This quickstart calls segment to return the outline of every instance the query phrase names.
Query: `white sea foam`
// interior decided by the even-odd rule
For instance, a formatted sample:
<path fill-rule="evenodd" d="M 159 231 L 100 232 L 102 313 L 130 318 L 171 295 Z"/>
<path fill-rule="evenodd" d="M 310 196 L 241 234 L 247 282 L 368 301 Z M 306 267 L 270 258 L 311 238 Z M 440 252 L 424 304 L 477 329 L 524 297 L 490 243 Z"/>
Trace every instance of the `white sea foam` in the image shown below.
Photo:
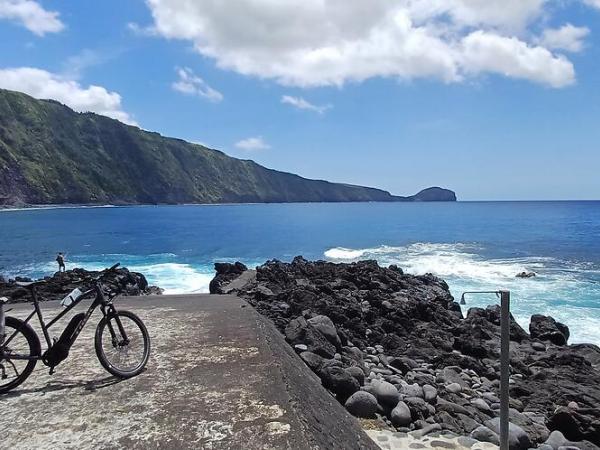
<path fill-rule="evenodd" d="M 327 259 L 338 262 L 349 262 L 364 259 L 375 259 L 382 265 L 396 264 L 408 273 L 419 274 L 432 273 L 446 280 L 454 296 L 459 298 L 463 291 L 509 289 L 512 294 L 511 310 L 521 325 L 527 328 L 530 316 L 535 313 L 550 315 L 565 323 L 571 328 L 572 336 L 571 342 L 592 342 L 600 345 L 600 284 L 598 280 L 598 267 L 590 263 L 574 263 L 546 257 L 495 259 L 486 258 L 481 255 L 483 249 L 478 245 L 462 243 L 415 243 L 405 246 L 381 246 L 370 248 L 357 249 L 338 247 L 327 250 L 324 254 Z M 493 297 L 472 296 L 467 298 L 468 306 L 484 306 L 498 301 Z M 519 279 L 514 276 L 521 271 L 535 271 L 538 276 L 531 279 Z"/>
<path fill-rule="evenodd" d="M 137 262 L 133 262 L 133 255 L 111 254 L 101 255 L 101 260 L 95 261 L 74 259 L 66 262 L 67 270 L 79 267 L 92 271 L 100 271 L 120 260 L 123 266 L 132 271 L 143 273 L 151 285 L 156 285 L 165 290 L 165 294 L 208 293 L 210 282 L 214 276 L 213 266 L 195 266 L 188 264 L 169 262 L 152 262 L 144 261 L 143 257 L 137 257 Z M 9 278 L 17 276 L 28 276 L 34 278 L 39 278 L 53 274 L 57 271 L 57 263 L 53 261 L 42 262 L 42 263 L 24 265 L 4 273 Z M 169 258 L 171 254 L 162 254 L 149 259 L 154 260 L 158 256 Z"/>
<path fill-rule="evenodd" d="M 362 249 L 334 248 L 323 253 L 328 259 L 340 261 L 354 261 L 360 259 L 375 259 L 384 264 L 396 264 L 402 267 L 407 272 L 417 274 L 432 273 L 442 277 L 475 278 L 482 281 L 497 281 L 501 279 L 512 278 L 520 271 L 541 269 L 541 262 L 533 259 L 501 260 L 485 260 L 476 253 L 477 247 L 466 244 L 444 244 L 416 243 L 401 247 L 385 246 Z"/>
<path fill-rule="evenodd" d="M 130 266 L 129 269 L 138 272 L 143 273 L 151 284 L 156 285 L 165 290 L 165 294 L 204 293 L 209 293 L 209 284 L 214 276 L 214 271 L 210 268 L 197 268 L 188 264 L 172 263 L 158 263 L 160 264 L 142 265 L 138 265 Z"/>

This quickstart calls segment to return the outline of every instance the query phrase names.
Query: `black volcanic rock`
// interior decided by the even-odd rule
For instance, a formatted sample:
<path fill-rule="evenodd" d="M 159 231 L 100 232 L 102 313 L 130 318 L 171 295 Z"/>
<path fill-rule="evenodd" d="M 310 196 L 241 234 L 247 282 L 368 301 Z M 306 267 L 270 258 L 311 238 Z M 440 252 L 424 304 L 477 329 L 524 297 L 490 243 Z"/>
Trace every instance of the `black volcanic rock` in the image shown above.
<path fill-rule="evenodd" d="M 470 308 L 465 318 L 444 281 L 432 275 L 417 276 L 406 274 L 395 266 L 381 267 L 374 261 L 338 264 L 321 261 L 310 262 L 298 256 L 290 263 L 270 261 L 257 268 L 256 277 L 238 289 L 237 293 L 270 319 L 295 347 L 303 359 L 342 402 L 356 387 L 347 374 L 363 372 L 361 389 L 376 396 L 378 388 L 393 386 L 411 413 L 411 423 L 404 428 L 425 433 L 440 428 L 465 435 L 482 426 L 491 432 L 499 413 L 500 307 Z M 600 443 L 600 348 L 592 344 L 566 345 L 550 339 L 543 343 L 538 339 L 557 330 L 566 338 L 569 332 L 552 318 L 535 318 L 532 337 L 511 318 L 511 350 L 510 421 L 521 430 L 534 445 L 542 444 L 554 429 L 560 431 L 572 442 L 582 441 L 582 448 L 596 448 Z M 392 412 L 390 405 L 379 403 L 378 414 L 390 423 Z M 327 324 L 326 335 L 311 325 L 311 321 Z M 332 344 L 339 338 L 341 349 Z M 311 320 L 322 315 L 329 319 Z"/>
<path fill-rule="evenodd" d="M 239 262 L 233 264 L 227 263 L 216 263 L 214 264 L 216 275 L 209 284 L 209 292 L 212 294 L 219 294 L 224 293 L 220 290 L 222 285 L 230 282 L 247 270 L 246 266 Z"/>
<path fill-rule="evenodd" d="M 78 113 L 55 101 L 37 100 L 24 94 L 0 89 L 0 205 L 39 204 L 141 204 L 285 202 L 408 201 L 455 201 L 454 193 L 437 188 L 429 189 L 411 197 L 394 196 L 380 189 L 308 179 L 292 174 L 265 168 L 252 161 L 233 158 L 219 151 L 140 129 L 94 113 Z"/>
<path fill-rule="evenodd" d="M 556 321 L 551 317 L 536 314 L 531 317 L 531 321 L 529 326 L 529 330 L 532 338 L 533 338 L 545 341 L 550 341 L 557 346 L 566 345 L 570 335 L 569 328 L 565 325 Z"/>
<path fill-rule="evenodd" d="M 35 286 L 40 301 L 59 300 L 63 298 L 73 290 L 78 287 L 82 292 L 92 287 L 94 279 L 101 273 L 80 268 L 76 268 L 65 272 L 57 272 L 52 276 L 44 278 L 45 283 Z M 150 286 L 143 274 L 130 271 L 126 268 L 120 268 L 103 278 L 103 285 L 106 289 L 117 291 L 128 296 L 151 295 L 161 295 L 163 290 L 155 286 Z M 15 281 L 33 281 L 28 278 L 17 277 L 13 279 L 0 281 L 0 297 L 7 297 L 11 303 L 30 301 L 29 291 L 17 285 Z"/>

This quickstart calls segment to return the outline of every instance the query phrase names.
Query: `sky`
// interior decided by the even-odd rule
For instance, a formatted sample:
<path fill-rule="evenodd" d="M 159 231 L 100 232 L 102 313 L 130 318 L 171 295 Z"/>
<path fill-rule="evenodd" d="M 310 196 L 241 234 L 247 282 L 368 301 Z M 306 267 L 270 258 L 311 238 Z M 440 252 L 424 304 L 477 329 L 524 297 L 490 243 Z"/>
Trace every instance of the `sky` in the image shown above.
<path fill-rule="evenodd" d="M 78 111 L 94 111 L 139 127 L 201 144 L 279 170 L 297 173 L 306 177 L 382 188 L 406 196 L 431 185 L 455 189 L 460 200 L 533 200 L 600 199 L 600 0 L 106 0 L 93 2 L 77 0 L 0 0 L 0 87 L 25 92 L 37 98 L 54 98 Z"/>

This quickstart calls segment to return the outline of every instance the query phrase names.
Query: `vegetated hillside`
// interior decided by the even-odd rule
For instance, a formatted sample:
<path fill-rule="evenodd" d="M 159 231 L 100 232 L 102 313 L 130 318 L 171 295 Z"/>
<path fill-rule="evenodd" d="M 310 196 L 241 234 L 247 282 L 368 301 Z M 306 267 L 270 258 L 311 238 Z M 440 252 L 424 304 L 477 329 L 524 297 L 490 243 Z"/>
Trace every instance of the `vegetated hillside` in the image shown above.
<path fill-rule="evenodd" d="M 400 201 L 455 201 L 456 197 L 452 191 L 433 187 L 411 197 L 397 197 L 378 189 L 306 179 L 296 175 L 269 169 L 250 161 L 233 158 L 219 151 L 140 129 L 94 113 L 78 113 L 53 100 L 38 100 L 18 92 L 0 90 L 0 204 L 8 205 L 29 204 L 115 204 L 291 202 Z"/>

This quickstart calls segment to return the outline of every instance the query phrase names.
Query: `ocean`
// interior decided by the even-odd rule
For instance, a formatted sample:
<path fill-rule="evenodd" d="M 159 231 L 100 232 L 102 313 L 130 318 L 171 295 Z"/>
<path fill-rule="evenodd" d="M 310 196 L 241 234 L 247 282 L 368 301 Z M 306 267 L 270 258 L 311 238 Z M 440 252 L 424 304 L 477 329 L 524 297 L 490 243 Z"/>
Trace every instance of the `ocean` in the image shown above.
<path fill-rule="evenodd" d="M 291 260 L 295 255 L 338 262 L 374 259 L 383 265 L 396 264 L 409 273 L 421 274 L 431 272 L 445 279 L 457 300 L 463 291 L 509 289 L 512 295 L 512 312 L 522 326 L 527 327 L 531 314 L 540 313 L 552 316 L 571 327 L 571 343 L 588 342 L 600 345 L 600 202 L 508 202 L 273 204 L 54 208 L 0 210 L 0 274 L 9 277 L 17 275 L 35 277 L 50 275 L 56 270 L 55 256 L 58 251 L 66 252 L 67 268 L 101 269 L 116 262 L 145 274 L 151 282 L 171 293 L 207 292 L 215 261 L 241 261 L 249 266 L 256 266 L 269 259 Z M 493 296 L 467 297 L 467 307 L 488 305 L 499 301 Z M 521 271 L 535 271 L 537 278 L 519 279 L 514 276 Z"/>

